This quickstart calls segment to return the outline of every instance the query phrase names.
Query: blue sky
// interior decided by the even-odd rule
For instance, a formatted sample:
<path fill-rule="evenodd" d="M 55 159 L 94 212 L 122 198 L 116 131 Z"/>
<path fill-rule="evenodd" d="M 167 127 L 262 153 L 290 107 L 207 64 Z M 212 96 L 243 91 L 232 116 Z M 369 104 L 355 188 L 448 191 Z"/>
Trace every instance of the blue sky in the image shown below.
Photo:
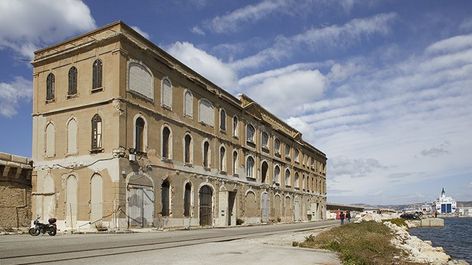
<path fill-rule="evenodd" d="M 32 69 L 29 63 L 33 51 L 118 20 L 123 21 L 189 66 L 233 94 L 246 93 L 303 133 L 303 137 L 328 155 L 328 201 L 344 203 L 401 203 L 431 201 L 439 195 L 442 187 L 457 200 L 472 200 L 472 53 L 472 1 L 411 1 L 335 0 L 223 1 L 218 0 L 156 1 L 0 0 L 0 151 L 31 156 L 31 123 Z"/>

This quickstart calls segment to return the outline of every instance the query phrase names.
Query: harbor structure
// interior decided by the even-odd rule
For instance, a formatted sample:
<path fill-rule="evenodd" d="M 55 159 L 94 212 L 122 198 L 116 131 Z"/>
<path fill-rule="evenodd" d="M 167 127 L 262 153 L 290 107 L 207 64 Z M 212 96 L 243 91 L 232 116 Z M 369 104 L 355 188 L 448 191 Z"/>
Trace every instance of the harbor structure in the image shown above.
<path fill-rule="evenodd" d="M 115 229 L 150 227 L 158 228 L 203 226 L 212 227 L 232 226 L 243 223 L 248 224 L 321 220 L 326 218 L 326 155 L 302 138 L 302 134 L 271 113 L 246 95 L 235 97 L 185 65 L 122 22 L 116 22 L 94 31 L 36 52 L 32 63 L 34 83 L 33 110 L 33 159 L 35 163 L 32 180 L 33 186 L 33 216 L 40 215 L 43 220 L 56 216 L 59 229 L 74 230 Z"/>
<path fill-rule="evenodd" d="M 433 203 L 433 208 L 437 213 L 442 214 L 448 214 L 455 213 L 456 211 L 456 202 L 452 197 L 448 196 L 446 196 L 445 190 L 443 187 L 440 195 L 437 200 L 436 199 Z"/>

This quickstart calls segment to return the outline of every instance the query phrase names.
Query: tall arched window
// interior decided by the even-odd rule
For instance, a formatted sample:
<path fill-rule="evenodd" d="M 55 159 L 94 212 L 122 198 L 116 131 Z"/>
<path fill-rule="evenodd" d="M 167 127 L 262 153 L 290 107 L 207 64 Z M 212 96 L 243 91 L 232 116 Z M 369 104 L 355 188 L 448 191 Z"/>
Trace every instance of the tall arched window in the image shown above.
<path fill-rule="evenodd" d="M 93 66 L 92 86 L 92 90 L 102 89 L 102 61 L 99 59 L 98 59 L 94 61 Z"/>
<path fill-rule="evenodd" d="M 291 147 L 287 144 L 285 144 L 285 157 L 289 159 L 290 159 L 290 151 Z"/>
<path fill-rule="evenodd" d="M 220 129 L 224 131 L 226 131 L 226 114 L 225 110 L 221 109 L 220 112 Z"/>
<path fill-rule="evenodd" d="M 76 67 L 72 67 L 69 69 L 68 78 L 68 96 L 72 96 L 77 94 L 77 71 Z"/>
<path fill-rule="evenodd" d="M 254 178 L 255 174 L 254 173 L 254 166 L 255 162 L 253 157 L 252 156 L 248 156 L 246 162 L 246 174 L 248 178 Z"/>
<path fill-rule="evenodd" d="M 269 136 L 267 132 L 262 132 L 262 137 L 261 135 L 262 141 L 262 147 L 268 148 Z"/>
<path fill-rule="evenodd" d="M 193 151 L 192 144 L 192 137 L 188 134 L 186 134 L 184 138 L 184 160 L 185 164 L 191 164 L 192 162 L 192 155 Z"/>
<path fill-rule="evenodd" d="M 239 129 L 238 126 L 238 118 L 239 117 L 235 116 L 233 118 L 233 136 L 237 137 L 239 135 L 238 130 Z"/>
<path fill-rule="evenodd" d="M 203 164 L 204 168 L 209 168 L 210 161 L 210 145 L 208 141 L 205 141 L 203 145 Z"/>
<path fill-rule="evenodd" d="M 135 126 L 135 148 L 137 152 L 144 152 L 145 144 L 145 122 L 143 118 L 140 117 L 136 119 Z"/>
<path fill-rule="evenodd" d="M 161 103 L 162 105 L 171 109 L 172 107 L 172 86 L 171 82 L 168 78 L 164 78 L 162 81 L 161 90 Z"/>
<path fill-rule="evenodd" d="M 294 187 L 297 189 L 299 189 L 299 174 L 297 173 L 295 173 L 294 182 Z"/>
<path fill-rule="evenodd" d="M 247 142 L 252 143 L 256 142 L 253 140 L 255 140 L 254 138 L 255 130 L 254 126 L 253 126 L 250 124 L 248 124 L 246 130 L 246 134 Z"/>
<path fill-rule="evenodd" d="M 306 179 L 304 174 L 302 177 L 302 190 L 305 191 L 306 189 Z"/>
<path fill-rule="evenodd" d="M 280 140 L 276 138 L 274 141 L 274 148 L 275 154 L 280 154 Z"/>
<path fill-rule="evenodd" d="M 289 187 L 291 186 L 290 171 L 289 169 L 286 169 L 285 174 L 285 186 Z"/>
<path fill-rule="evenodd" d="M 184 217 L 190 217 L 191 201 L 191 190 L 192 186 L 190 182 L 189 182 L 185 184 L 184 199 Z"/>
<path fill-rule="evenodd" d="M 294 153 L 294 158 L 295 162 L 299 162 L 298 163 L 300 162 L 299 156 L 300 158 L 299 150 L 297 149 L 293 149 L 295 150 Z"/>
<path fill-rule="evenodd" d="M 55 128 L 53 123 L 49 123 L 46 127 L 46 140 L 45 149 L 46 157 L 53 157 L 55 154 Z"/>
<path fill-rule="evenodd" d="M 186 90 L 184 96 L 184 115 L 188 116 L 189 117 L 193 117 L 193 97 L 192 93 L 188 90 Z"/>
<path fill-rule="evenodd" d="M 73 154 L 77 153 L 77 123 L 75 119 L 73 118 L 69 120 L 69 121 L 67 124 L 67 154 Z"/>
<path fill-rule="evenodd" d="M 201 122 L 207 125 L 214 126 L 214 119 L 215 121 L 214 112 L 214 108 L 211 102 L 206 99 L 201 99 L 199 103 L 199 122 Z"/>
<path fill-rule="evenodd" d="M 226 172 L 226 151 L 224 147 L 222 145 L 220 148 L 220 171 L 222 172 Z"/>
<path fill-rule="evenodd" d="M 91 147 L 92 151 L 96 151 L 101 149 L 102 147 L 102 121 L 101 117 L 97 114 L 95 115 L 94 115 L 91 122 L 92 124 L 92 132 Z"/>
<path fill-rule="evenodd" d="M 54 100 L 55 96 L 55 78 L 54 74 L 50 73 L 47 77 L 46 84 L 46 100 L 49 101 Z"/>
<path fill-rule="evenodd" d="M 280 168 L 277 164 L 277 166 L 275 166 L 274 171 L 274 183 L 278 185 L 280 184 Z"/>
<path fill-rule="evenodd" d="M 162 130 L 162 158 L 169 159 L 171 159 L 172 153 L 171 154 L 172 146 L 172 137 L 170 129 L 166 126 L 164 126 Z"/>
<path fill-rule="evenodd" d="M 262 183 L 266 183 L 267 179 L 268 167 L 268 163 L 265 161 L 263 161 L 261 168 L 261 181 Z"/>
<path fill-rule="evenodd" d="M 238 159 L 238 153 L 235 149 L 233 152 L 233 175 L 237 175 L 238 174 L 237 171 L 239 166 Z"/>
<path fill-rule="evenodd" d="M 170 184 L 168 180 L 166 180 L 168 179 L 164 180 L 161 186 L 161 194 L 162 210 L 161 212 L 162 216 L 169 216 L 170 214 Z"/>

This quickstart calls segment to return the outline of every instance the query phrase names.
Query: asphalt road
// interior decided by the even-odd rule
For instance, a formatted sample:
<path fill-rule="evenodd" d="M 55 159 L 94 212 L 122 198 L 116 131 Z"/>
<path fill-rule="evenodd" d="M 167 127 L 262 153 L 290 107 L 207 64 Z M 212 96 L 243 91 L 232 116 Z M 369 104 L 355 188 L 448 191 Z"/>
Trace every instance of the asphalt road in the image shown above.
<path fill-rule="evenodd" d="M 54 237 L 43 235 L 36 237 L 28 235 L 13 235 L 0 237 L 0 265 L 15 264 L 39 264 L 46 263 L 69 264 L 103 264 L 105 260 L 110 264 L 158 264 L 160 260 L 171 264 L 217 264 L 222 260 L 221 252 L 231 256 L 240 253 L 251 253 L 257 256 L 265 250 L 246 246 L 252 242 L 247 240 L 266 236 L 306 231 L 329 226 L 337 225 L 338 221 L 322 221 L 316 222 L 289 224 L 266 225 L 243 227 L 185 230 L 158 232 L 115 234 L 96 234 L 58 235 Z M 239 261 L 231 258 L 225 263 L 234 264 L 248 263 L 244 261 L 244 255 L 238 255 L 243 259 Z M 182 259 L 172 259 L 172 257 L 185 257 L 186 253 L 191 253 L 195 256 L 204 255 L 197 259 L 187 256 L 188 260 Z M 285 255 L 283 250 L 278 249 L 279 255 Z M 231 251 L 231 249 L 239 249 L 239 251 Z M 274 261 L 281 261 L 280 257 Z M 204 259 L 208 257 L 208 263 Z M 256 264 L 265 264 L 257 262 Z"/>

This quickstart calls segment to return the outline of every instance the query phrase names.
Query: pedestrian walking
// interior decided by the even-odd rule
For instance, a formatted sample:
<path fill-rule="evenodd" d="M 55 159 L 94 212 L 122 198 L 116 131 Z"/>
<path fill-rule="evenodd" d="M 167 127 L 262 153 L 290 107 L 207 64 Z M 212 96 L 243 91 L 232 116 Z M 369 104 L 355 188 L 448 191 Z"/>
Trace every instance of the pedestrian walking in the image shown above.
<path fill-rule="evenodd" d="M 344 223 L 344 221 L 345 215 L 343 211 L 341 211 L 340 215 L 341 225 L 345 224 Z"/>
<path fill-rule="evenodd" d="M 347 211 L 346 214 L 346 218 L 348 222 L 349 224 L 351 220 L 351 216 L 350 211 Z"/>

